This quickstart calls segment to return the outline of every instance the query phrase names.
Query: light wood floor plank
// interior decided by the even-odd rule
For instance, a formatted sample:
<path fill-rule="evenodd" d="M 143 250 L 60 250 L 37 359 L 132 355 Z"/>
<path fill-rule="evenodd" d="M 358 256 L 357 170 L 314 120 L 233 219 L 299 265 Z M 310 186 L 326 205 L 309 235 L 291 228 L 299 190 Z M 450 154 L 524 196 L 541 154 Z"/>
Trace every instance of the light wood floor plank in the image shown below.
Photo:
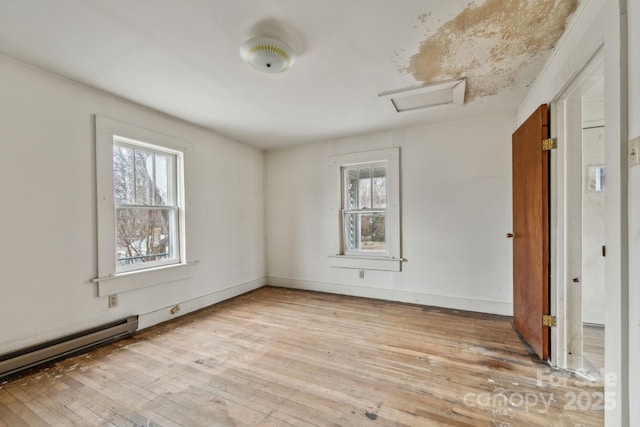
<path fill-rule="evenodd" d="M 0 406 L 5 406 L 7 411 L 1 411 L 4 419 L 8 421 L 12 425 L 20 426 L 24 425 L 28 426 L 33 425 L 51 426 L 52 425 L 43 420 L 34 412 L 28 407 L 14 397 L 10 387 L 6 387 L 7 393 L 0 393 Z"/>
<path fill-rule="evenodd" d="M 166 426 L 170 427 L 213 426 L 454 426 L 603 425 L 603 411 L 594 405 L 603 389 L 600 384 L 583 383 L 555 371 L 529 354 L 513 329 L 510 318 L 431 307 L 267 287 L 138 333 L 133 337 L 63 361 L 44 369 L 15 378 L 0 387 L 0 426 L 45 425 Z M 571 400 L 582 392 L 582 401 Z"/>
<path fill-rule="evenodd" d="M 604 327 L 596 326 L 586 325 L 583 327 L 584 341 L 584 353 L 586 360 L 597 370 L 604 370 Z"/>
<path fill-rule="evenodd" d="M 22 403 L 39 416 L 44 422 L 53 426 L 63 425 L 69 422 L 65 420 L 65 416 L 61 416 L 55 411 L 49 408 L 47 404 L 48 401 L 55 401 L 55 399 L 49 399 L 48 395 L 46 397 L 41 393 L 35 393 L 34 390 L 39 390 L 31 386 L 29 393 L 23 389 L 13 388 L 10 392 L 14 398 Z"/>

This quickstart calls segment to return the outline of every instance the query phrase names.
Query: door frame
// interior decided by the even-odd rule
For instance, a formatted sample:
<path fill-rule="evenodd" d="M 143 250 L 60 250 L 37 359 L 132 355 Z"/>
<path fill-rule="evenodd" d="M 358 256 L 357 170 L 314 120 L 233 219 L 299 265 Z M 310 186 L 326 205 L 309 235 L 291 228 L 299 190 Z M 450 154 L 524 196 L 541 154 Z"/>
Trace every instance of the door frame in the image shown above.
<path fill-rule="evenodd" d="M 556 316 L 558 326 L 551 329 L 551 364 L 556 367 L 583 372 L 582 297 L 581 283 L 575 283 L 574 278 L 581 282 L 582 270 L 582 184 L 583 180 L 582 161 L 582 96 L 590 82 L 603 75 L 604 51 L 602 45 L 582 69 L 550 104 L 550 127 L 551 137 L 557 139 L 557 149 L 551 151 L 550 167 L 550 310 L 552 315 Z"/>

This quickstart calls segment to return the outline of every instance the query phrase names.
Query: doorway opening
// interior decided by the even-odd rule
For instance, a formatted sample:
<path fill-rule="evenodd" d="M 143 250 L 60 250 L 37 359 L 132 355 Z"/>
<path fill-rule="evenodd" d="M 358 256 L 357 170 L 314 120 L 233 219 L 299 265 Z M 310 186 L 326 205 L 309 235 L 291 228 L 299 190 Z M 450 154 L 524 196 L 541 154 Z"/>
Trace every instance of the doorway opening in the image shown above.
<path fill-rule="evenodd" d="M 597 381 L 604 366 L 605 281 L 604 277 L 605 233 L 605 205 L 606 181 L 604 124 L 604 71 L 602 50 L 595 55 L 556 101 L 551 106 L 552 135 L 558 139 L 558 149 L 551 153 L 551 280 L 550 293 L 551 311 L 556 314 L 558 327 L 551 330 L 552 365 L 577 372 L 591 380 Z"/>
<path fill-rule="evenodd" d="M 582 97 L 582 164 L 583 168 L 582 205 L 582 276 L 581 280 L 582 294 L 583 348 L 583 369 L 590 377 L 598 377 L 604 369 L 604 338 L 605 316 L 605 258 L 606 254 L 605 235 L 605 220 L 606 216 L 605 203 L 606 181 L 604 124 L 604 78 L 601 76 L 593 81 Z"/>

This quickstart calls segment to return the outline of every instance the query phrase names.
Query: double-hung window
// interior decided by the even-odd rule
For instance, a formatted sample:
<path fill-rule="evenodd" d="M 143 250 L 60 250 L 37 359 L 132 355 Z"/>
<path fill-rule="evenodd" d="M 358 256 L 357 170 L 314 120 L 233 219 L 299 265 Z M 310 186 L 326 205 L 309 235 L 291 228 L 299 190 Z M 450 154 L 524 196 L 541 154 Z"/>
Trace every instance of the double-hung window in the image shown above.
<path fill-rule="evenodd" d="M 116 259 L 116 271 L 120 272 L 136 270 L 171 264 L 179 262 L 179 226 L 180 206 L 178 205 L 176 173 L 179 153 L 115 135 L 113 146 L 113 182 L 115 217 Z"/>
<path fill-rule="evenodd" d="M 396 271 L 400 271 L 402 261 L 400 243 L 400 190 L 399 147 L 380 150 L 331 156 L 329 160 L 332 188 L 338 188 L 338 196 L 335 206 L 331 208 L 333 229 L 331 240 L 336 253 L 329 255 L 332 267 Z"/>
<path fill-rule="evenodd" d="M 96 158 L 98 237 L 98 277 L 92 280 L 98 284 L 98 296 L 104 296 L 164 283 L 182 280 L 192 276 L 195 262 L 186 262 L 186 219 L 184 189 L 186 185 L 184 167 L 189 144 L 152 131 L 103 117 L 96 117 Z"/>
<path fill-rule="evenodd" d="M 345 254 L 383 254 L 387 254 L 386 237 L 387 195 L 387 162 L 378 162 L 344 167 L 342 169 L 343 204 L 342 211 L 342 224 Z"/>

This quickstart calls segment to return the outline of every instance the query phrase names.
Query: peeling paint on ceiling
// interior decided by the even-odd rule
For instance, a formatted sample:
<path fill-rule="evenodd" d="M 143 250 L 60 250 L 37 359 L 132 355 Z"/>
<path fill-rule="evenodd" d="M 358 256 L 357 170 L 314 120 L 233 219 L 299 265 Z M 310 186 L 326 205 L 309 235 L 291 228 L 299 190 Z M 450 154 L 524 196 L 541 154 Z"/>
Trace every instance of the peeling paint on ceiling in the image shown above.
<path fill-rule="evenodd" d="M 488 0 L 480 5 L 472 4 L 451 20 L 442 25 L 435 33 L 422 42 L 418 53 L 411 57 L 407 71 L 417 80 L 427 84 L 442 81 L 467 78 L 467 102 L 479 97 L 497 94 L 502 89 L 510 87 L 517 79 L 520 70 L 546 54 L 553 48 L 565 29 L 570 17 L 577 8 L 579 0 Z"/>

